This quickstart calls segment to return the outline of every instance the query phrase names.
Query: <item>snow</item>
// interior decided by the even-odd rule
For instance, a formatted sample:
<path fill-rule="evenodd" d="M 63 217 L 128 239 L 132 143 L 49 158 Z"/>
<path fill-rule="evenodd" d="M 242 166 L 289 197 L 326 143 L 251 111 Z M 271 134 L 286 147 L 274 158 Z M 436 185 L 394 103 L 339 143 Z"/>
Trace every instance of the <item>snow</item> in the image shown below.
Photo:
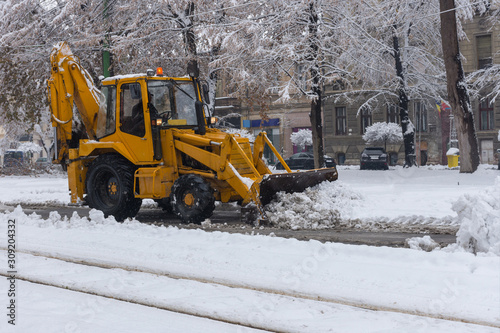
<path fill-rule="evenodd" d="M 367 127 L 363 138 L 368 144 L 387 144 L 385 143 L 393 144 L 402 142 L 403 140 L 402 130 L 400 125 L 395 123 L 377 122 L 372 125 Z"/>
<path fill-rule="evenodd" d="M 312 188 L 308 188 L 304 192 L 291 194 L 283 193 L 278 193 L 278 200 L 270 203 L 267 208 L 269 221 L 273 224 L 285 228 L 289 228 L 293 230 L 300 229 L 317 229 L 333 227 L 339 223 L 341 219 L 353 214 L 354 209 L 360 206 L 362 198 L 361 194 L 351 190 L 342 182 L 324 182 Z"/>
<path fill-rule="evenodd" d="M 443 166 L 435 166 L 416 168 L 391 167 L 390 171 L 372 170 L 359 170 L 359 166 L 338 166 L 339 180 L 329 184 L 322 184 L 303 193 L 279 194 L 280 201 L 268 205 L 270 222 L 280 227 L 296 229 L 312 228 L 317 229 L 334 227 L 341 225 L 352 225 L 358 228 L 365 228 L 375 224 L 417 224 L 424 225 L 429 224 L 447 226 L 458 228 L 459 221 L 455 218 L 456 214 L 451 205 L 463 195 L 468 194 L 472 195 L 482 192 L 484 188 L 495 183 L 495 178 L 499 175 L 498 170 L 483 165 L 475 174 L 460 174 L 458 170 L 451 170 Z"/>
<path fill-rule="evenodd" d="M 144 77 L 148 74 L 144 73 L 136 73 L 138 74 L 133 74 L 117 75 L 110 77 L 104 79 L 103 82 L 113 81 L 120 80 L 138 78 Z"/>
<path fill-rule="evenodd" d="M 298 131 L 291 134 L 290 139 L 292 143 L 293 144 L 301 149 L 303 149 L 307 146 L 313 144 L 312 137 L 312 131 L 308 129 L 299 129 Z"/>
<path fill-rule="evenodd" d="M 324 217 L 324 227 L 347 220 L 355 220 L 360 224 L 375 220 L 404 224 L 433 219 L 445 225 L 454 225 L 459 231 L 456 244 L 441 250 L 429 236 L 407 239 L 408 249 L 324 243 L 258 235 L 233 234 L 144 224 L 134 219 L 119 223 L 97 211 L 91 211 L 88 217 L 72 216 L 66 217 L 54 211 L 46 220 L 35 214 L 27 215 L 20 206 L 14 209 L 12 205 L 68 205 L 69 197 L 65 176 L 0 177 L 0 263 L 0 274 L 7 275 L 7 220 L 15 220 L 17 240 L 17 327 L 9 326 L 5 318 L 0 321 L 0 332 L 110 332 L 164 331 L 168 322 L 168 332 L 252 332 L 250 328 L 236 326 L 242 325 L 274 331 L 301 332 L 401 332 L 497 332 L 500 325 L 500 256 L 498 252 L 500 211 L 500 182 L 498 169 L 482 165 L 475 174 L 464 174 L 441 166 L 403 169 L 398 167 L 385 171 L 363 171 L 356 167 L 339 167 L 339 182 L 321 184 L 304 195 L 283 198 L 282 207 L 288 206 L 288 227 L 322 228 L 315 216 Z M 477 240 L 474 252 L 462 245 L 470 243 L 471 236 Z M 0 280 L 0 290 L 8 290 L 8 280 L 4 278 Z M 6 292 L 2 292 L 2 305 L 8 302 Z M 281 218 L 280 208 L 275 208 L 276 218 Z M 39 284 L 53 284 L 59 288 Z"/>
<path fill-rule="evenodd" d="M 17 149 L 18 151 L 27 152 L 32 152 L 39 153 L 43 148 L 39 145 L 32 142 L 22 142 Z"/>
<path fill-rule="evenodd" d="M 451 147 L 451 149 L 450 147 L 446 153 L 447 156 L 458 155 L 459 155 L 459 150 L 460 149 L 456 148 Z"/>
<path fill-rule="evenodd" d="M 458 221 L 460 228 L 457 233 L 457 244 L 469 251 L 474 253 L 481 252 L 492 252 L 500 256 L 500 177 L 496 177 L 495 186 L 489 187 L 477 194 L 465 194 L 458 199 L 453 205 L 453 210 L 458 214 Z"/>
<path fill-rule="evenodd" d="M 255 140 L 255 135 L 249 131 L 245 129 L 225 128 L 224 127 L 223 131 L 229 134 L 240 136 L 240 137 L 249 139 L 250 142 L 254 142 Z"/>
<path fill-rule="evenodd" d="M 250 190 L 254 183 L 254 182 L 255 181 L 250 178 L 242 176 L 237 170 L 231 163 L 228 163 L 228 165 L 236 176 L 238 177 L 243 184 L 247 187 L 248 191 L 250 191 Z"/>
<path fill-rule="evenodd" d="M 427 236 L 419 237 L 413 237 L 406 240 L 406 244 L 407 243 L 409 248 L 411 249 L 427 251 L 428 252 L 439 248 L 439 244 L 433 240 L 430 236 L 426 235 Z"/>

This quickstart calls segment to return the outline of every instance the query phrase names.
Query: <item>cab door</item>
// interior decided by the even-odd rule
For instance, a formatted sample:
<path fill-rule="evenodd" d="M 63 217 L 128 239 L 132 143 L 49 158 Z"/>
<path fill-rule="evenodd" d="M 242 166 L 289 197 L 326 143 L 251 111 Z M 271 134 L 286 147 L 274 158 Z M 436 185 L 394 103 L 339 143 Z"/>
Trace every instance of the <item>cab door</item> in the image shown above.
<path fill-rule="evenodd" d="M 153 146 L 149 113 L 145 112 L 147 109 L 147 89 L 137 82 L 131 83 L 124 83 L 119 86 L 120 97 L 118 105 L 119 113 L 119 120 L 118 128 L 122 141 L 130 153 L 136 160 L 136 162 L 153 162 Z"/>

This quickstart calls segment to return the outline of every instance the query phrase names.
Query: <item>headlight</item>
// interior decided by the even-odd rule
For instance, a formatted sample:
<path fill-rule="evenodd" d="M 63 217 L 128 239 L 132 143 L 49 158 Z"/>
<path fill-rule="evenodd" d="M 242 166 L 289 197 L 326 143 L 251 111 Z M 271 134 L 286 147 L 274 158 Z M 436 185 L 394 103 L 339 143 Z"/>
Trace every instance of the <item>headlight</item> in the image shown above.
<path fill-rule="evenodd" d="M 364 152 L 361 156 L 362 159 L 367 159 L 370 157 L 366 154 Z"/>

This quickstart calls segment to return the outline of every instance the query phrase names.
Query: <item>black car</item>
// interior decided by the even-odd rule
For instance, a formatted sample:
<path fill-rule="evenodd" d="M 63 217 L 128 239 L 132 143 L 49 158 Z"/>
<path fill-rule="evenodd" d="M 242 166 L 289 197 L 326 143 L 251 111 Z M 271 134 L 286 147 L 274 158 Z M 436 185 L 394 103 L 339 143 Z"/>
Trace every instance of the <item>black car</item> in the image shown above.
<path fill-rule="evenodd" d="M 285 161 L 289 167 L 293 170 L 300 170 L 298 169 L 305 170 L 314 169 L 314 155 L 311 153 L 307 153 L 303 152 L 294 154 L 287 159 Z M 328 156 L 324 156 L 326 167 L 335 167 L 336 163 L 334 159 Z M 276 170 L 285 170 L 282 164 L 278 162 L 276 165 Z"/>
<path fill-rule="evenodd" d="M 360 161 L 360 170 L 369 169 L 381 169 L 388 170 L 388 156 L 384 148 L 380 147 L 366 147 L 361 154 Z"/>

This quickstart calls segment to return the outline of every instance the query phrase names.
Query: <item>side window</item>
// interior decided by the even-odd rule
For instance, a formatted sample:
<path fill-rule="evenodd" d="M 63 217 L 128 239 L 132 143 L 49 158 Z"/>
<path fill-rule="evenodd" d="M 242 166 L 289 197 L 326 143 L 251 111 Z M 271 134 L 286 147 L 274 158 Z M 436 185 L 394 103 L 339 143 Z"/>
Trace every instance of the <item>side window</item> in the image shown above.
<path fill-rule="evenodd" d="M 129 84 L 125 84 L 121 86 L 120 105 L 120 130 L 125 133 L 141 137 L 144 137 L 145 133 L 145 127 L 141 87 L 139 83 L 133 83 Z"/>
<path fill-rule="evenodd" d="M 96 134 L 99 139 L 114 133 L 116 126 L 116 86 L 104 86 L 101 91 L 100 104 L 97 119 L 97 127 Z"/>

